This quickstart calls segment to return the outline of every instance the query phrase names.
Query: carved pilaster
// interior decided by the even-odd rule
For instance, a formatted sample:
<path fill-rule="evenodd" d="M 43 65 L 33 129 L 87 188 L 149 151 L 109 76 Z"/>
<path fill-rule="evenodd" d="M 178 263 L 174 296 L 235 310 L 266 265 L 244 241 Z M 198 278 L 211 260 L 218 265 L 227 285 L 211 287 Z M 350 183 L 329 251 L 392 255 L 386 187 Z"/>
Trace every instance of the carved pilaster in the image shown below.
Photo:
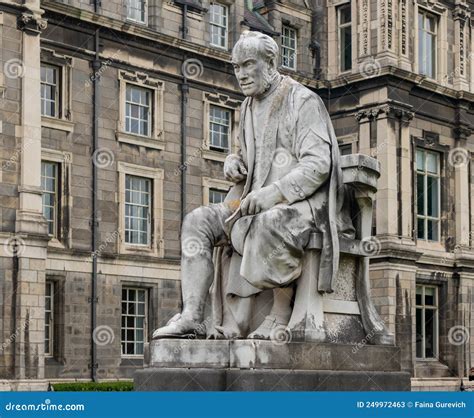
<path fill-rule="evenodd" d="M 362 57 L 370 55 L 370 0 L 360 0 L 360 27 L 361 25 L 360 34 L 360 56 Z"/>
<path fill-rule="evenodd" d="M 453 11 L 453 16 L 455 28 L 455 70 L 453 76 L 453 83 L 455 88 L 460 89 L 468 89 L 468 85 L 466 76 L 467 58 L 467 52 L 468 34 L 469 30 L 467 22 L 469 21 L 470 17 L 469 7 L 464 0 L 458 0 Z"/>

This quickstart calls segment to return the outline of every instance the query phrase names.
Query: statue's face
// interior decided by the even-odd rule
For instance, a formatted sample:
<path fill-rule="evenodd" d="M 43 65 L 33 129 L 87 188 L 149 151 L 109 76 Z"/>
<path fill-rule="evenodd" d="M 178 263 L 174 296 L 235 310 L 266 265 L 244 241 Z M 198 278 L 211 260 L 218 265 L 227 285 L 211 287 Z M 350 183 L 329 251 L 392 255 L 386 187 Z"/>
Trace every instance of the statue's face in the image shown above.
<path fill-rule="evenodd" d="M 268 87 L 272 69 L 272 65 L 261 57 L 258 51 L 258 41 L 252 40 L 245 40 L 238 45 L 233 51 L 232 62 L 235 74 L 243 93 L 247 96 L 258 96 L 265 92 Z"/>

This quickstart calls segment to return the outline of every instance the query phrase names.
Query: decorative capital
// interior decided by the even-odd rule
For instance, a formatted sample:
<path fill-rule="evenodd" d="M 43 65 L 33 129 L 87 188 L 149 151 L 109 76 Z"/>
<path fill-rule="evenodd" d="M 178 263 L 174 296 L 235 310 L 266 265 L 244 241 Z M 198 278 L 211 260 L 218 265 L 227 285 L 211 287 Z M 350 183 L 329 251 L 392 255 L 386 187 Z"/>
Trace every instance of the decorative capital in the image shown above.
<path fill-rule="evenodd" d="M 38 15 L 30 13 L 23 13 L 18 17 L 17 24 L 19 29 L 30 35 L 36 36 L 40 35 L 41 32 L 46 29 L 47 25 L 47 20 L 42 18 Z"/>
<path fill-rule="evenodd" d="M 459 126 L 455 128 L 454 129 L 455 138 L 458 140 L 462 140 L 466 139 L 473 133 L 474 133 L 472 129 L 470 127 L 466 126 Z"/>

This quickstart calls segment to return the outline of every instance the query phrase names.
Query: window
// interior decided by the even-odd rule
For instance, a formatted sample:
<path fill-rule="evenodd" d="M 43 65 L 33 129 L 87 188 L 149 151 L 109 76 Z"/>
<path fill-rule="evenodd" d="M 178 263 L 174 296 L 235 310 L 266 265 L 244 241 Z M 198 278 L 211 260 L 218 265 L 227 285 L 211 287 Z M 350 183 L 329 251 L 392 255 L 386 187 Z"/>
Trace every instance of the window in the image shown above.
<path fill-rule="evenodd" d="M 431 78 L 436 78 L 436 60 L 437 38 L 437 17 L 425 11 L 419 11 L 418 16 L 418 52 L 419 72 Z"/>
<path fill-rule="evenodd" d="M 128 84 L 126 88 L 125 124 L 125 129 L 127 133 L 130 133 L 145 136 L 150 136 L 151 130 L 151 100 L 152 92 L 148 89 Z"/>
<path fill-rule="evenodd" d="M 344 155 L 348 155 L 352 154 L 352 144 L 350 143 L 346 143 L 348 144 L 339 144 L 340 155 L 342 156 Z"/>
<path fill-rule="evenodd" d="M 144 343 L 146 342 L 147 312 L 147 289 L 123 287 L 122 290 L 122 314 L 121 333 L 122 355 L 143 355 L 144 349 Z"/>
<path fill-rule="evenodd" d="M 213 204 L 222 203 L 224 200 L 227 194 L 227 192 L 220 190 L 211 188 L 210 190 L 209 188 L 209 204 Z"/>
<path fill-rule="evenodd" d="M 58 67 L 45 64 L 41 64 L 41 114 L 44 116 L 55 117 L 59 117 L 59 90 L 60 92 L 59 83 L 59 71 Z"/>
<path fill-rule="evenodd" d="M 438 355 L 438 288 L 434 286 L 418 285 L 416 287 L 416 358 L 436 358 Z"/>
<path fill-rule="evenodd" d="M 42 161 L 41 166 L 41 178 L 43 194 L 42 197 L 42 204 L 43 214 L 47 221 L 48 225 L 48 233 L 53 236 L 58 236 L 59 214 L 59 163 Z"/>
<path fill-rule="evenodd" d="M 209 133 L 210 137 L 209 139 L 210 149 L 213 150 L 223 152 L 228 152 L 230 147 L 231 129 L 231 111 L 221 107 L 212 105 L 210 106 L 209 125 Z"/>
<path fill-rule="evenodd" d="M 416 152 L 416 167 L 417 199 L 417 238 L 426 240 L 435 241 L 440 241 L 440 157 L 439 153 L 418 148 Z"/>
<path fill-rule="evenodd" d="M 339 67 L 341 72 L 347 71 L 352 68 L 352 36 L 351 13 L 351 3 L 346 4 L 342 5 L 337 8 L 339 52 Z"/>
<path fill-rule="evenodd" d="M 146 23 L 146 14 L 147 4 L 146 0 L 126 0 L 126 15 L 127 19 L 139 23 Z"/>
<path fill-rule="evenodd" d="M 45 356 L 53 356 L 53 348 L 54 326 L 54 282 L 50 281 L 46 281 L 45 296 L 45 327 L 44 348 Z"/>
<path fill-rule="evenodd" d="M 282 58 L 282 66 L 289 69 L 296 70 L 297 44 L 297 31 L 289 26 L 284 25 L 282 31 L 282 52 L 281 50 Z"/>
<path fill-rule="evenodd" d="M 150 245 L 151 205 L 151 186 L 152 181 L 149 179 L 130 175 L 126 175 L 125 180 L 125 242 L 129 244 Z"/>
<path fill-rule="evenodd" d="M 211 45 L 223 48 L 227 48 L 228 40 L 227 41 L 228 33 L 228 6 L 215 2 L 211 2 L 210 9 L 210 25 Z"/>

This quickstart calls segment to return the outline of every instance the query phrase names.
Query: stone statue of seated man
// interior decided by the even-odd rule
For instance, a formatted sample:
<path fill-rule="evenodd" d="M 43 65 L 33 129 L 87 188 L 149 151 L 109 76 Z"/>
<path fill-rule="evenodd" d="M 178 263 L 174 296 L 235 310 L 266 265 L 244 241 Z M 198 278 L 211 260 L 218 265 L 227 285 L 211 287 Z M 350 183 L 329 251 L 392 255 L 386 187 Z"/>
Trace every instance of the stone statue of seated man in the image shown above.
<path fill-rule="evenodd" d="M 320 232 L 323 242 L 319 267 L 318 292 L 332 292 L 332 279 L 336 276 L 339 263 L 338 233 L 354 234 L 351 220 L 341 215 L 341 175 L 338 146 L 329 116 L 319 96 L 291 78 L 280 74 L 277 69 L 279 47 L 272 38 L 259 32 L 245 32 L 233 48 L 232 62 L 239 85 L 247 98 L 242 104 L 239 140 L 240 152 L 227 157 L 224 167 L 225 177 L 236 184 L 224 202 L 198 208 L 189 213 L 184 220 L 181 239 L 182 247 L 181 270 L 183 309 L 164 326 L 154 331 L 153 338 L 175 337 L 203 333 L 204 310 L 211 285 L 225 287 L 223 300 L 228 317 L 233 318 L 215 326 L 208 334 L 218 338 L 246 338 L 269 339 L 274 328 L 287 326 L 292 310 L 291 305 L 295 283 L 301 274 L 304 250 L 313 231 Z M 257 329 L 249 329 L 252 296 L 270 288 L 273 293 L 273 308 Z M 216 255 L 214 251 L 216 247 L 225 248 Z"/>

